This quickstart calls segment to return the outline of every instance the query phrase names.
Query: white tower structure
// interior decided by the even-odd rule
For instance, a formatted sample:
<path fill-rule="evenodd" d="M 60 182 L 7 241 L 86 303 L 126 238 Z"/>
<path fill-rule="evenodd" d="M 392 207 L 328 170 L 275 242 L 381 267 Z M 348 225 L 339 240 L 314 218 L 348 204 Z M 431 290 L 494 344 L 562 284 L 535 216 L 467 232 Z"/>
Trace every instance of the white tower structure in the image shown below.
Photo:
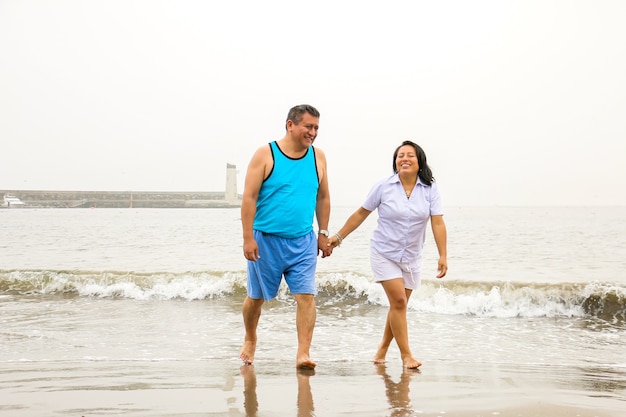
<path fill-rule="evenodd" d="M 225 192 L 225 201 L 229 203 L 238 204 L 237 181 L 237 172 L 236 165 L 227 163 L 226 183 Z"/>

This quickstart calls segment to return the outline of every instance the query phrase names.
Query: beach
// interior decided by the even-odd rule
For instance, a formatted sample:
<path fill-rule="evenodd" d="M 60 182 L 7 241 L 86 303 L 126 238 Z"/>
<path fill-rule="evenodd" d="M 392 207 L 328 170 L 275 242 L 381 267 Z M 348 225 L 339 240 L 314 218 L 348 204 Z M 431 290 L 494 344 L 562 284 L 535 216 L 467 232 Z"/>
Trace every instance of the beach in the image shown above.
<path fill-rule="evenodd" d="M 15 417 L 48 416 L 366 416 L 583 416 L 614 417 L 626 414 L 626 288 L 624 247 L 626 216 L 622 209 L 604 208 L 463 209 L 450 210 L 446 217 L 450 235 L 450 275 L 437 281 L 432 272 L 434 242 L 429 241 L 422 285 L 411 298 L 407 320 L 412 351 L 423 364 L 419 371 L 403 371 L 396 345 L 391 345 L 385 365 L 374 365 L 371 360 L 382 333 L 387 307 L 384 293 L 370 278 L 366 239 L 375 223 L 366 224 L 327 259 L 320 260 L 318 268 L 317 321 L 311 353 L 318 365 L 314 371 L 296 371 L 295 303 L 285 288 L 263 307 L 254 365 L 244 367 L 238 357 L 243 337 L 241 306 L 245 293 L 245 263 L 241 254 L 238 211 L 225 209 L 147 209 L 5 210 L 0 213 L 0 233 L 12 239 L 0 242 L 0 416 Z M 334 223 L 340 223 L 351 210 L 337 208 Z"/>

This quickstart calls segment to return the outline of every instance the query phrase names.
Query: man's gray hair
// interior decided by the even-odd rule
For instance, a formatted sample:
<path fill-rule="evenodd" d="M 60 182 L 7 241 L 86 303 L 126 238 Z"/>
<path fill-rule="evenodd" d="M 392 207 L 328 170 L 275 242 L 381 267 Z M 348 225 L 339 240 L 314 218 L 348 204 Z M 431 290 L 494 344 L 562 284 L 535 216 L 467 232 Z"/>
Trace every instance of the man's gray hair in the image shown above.
<path fill-rule="evenodd" d="M 314 117 L 319 118 L 320 114 L 318 110 L 314 107 L 310 105 L 305 104 L 295 106 L 290 109 L 287 117 L 287 121 L 291 120 L 295 125 L 299 124 L 303 117 L 305 113 L 309 113 Z"/>

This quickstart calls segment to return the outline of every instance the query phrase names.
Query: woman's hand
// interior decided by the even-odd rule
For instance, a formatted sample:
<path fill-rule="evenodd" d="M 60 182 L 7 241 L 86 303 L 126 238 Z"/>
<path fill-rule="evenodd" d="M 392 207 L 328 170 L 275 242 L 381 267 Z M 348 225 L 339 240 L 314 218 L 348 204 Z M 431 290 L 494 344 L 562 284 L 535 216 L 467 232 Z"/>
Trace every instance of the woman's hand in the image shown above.
<path fill-rule="evenodd" d="M 442 278 L 446 275 L 448 268 L 447 263 L 447 259 L 444 257 L 440 257 L 438 261 L 438 267 L 437 269 L 438 273 L 437 278 Z"/>
<path fill-rule="evenodd" d="M 337 235 L 336 234 L 334 235 L 329 237 L 327 242 L 327 246 L 330 248 L 334 249 L 336 247 L 340 246 L 341 242 L 341 241 Z"/>

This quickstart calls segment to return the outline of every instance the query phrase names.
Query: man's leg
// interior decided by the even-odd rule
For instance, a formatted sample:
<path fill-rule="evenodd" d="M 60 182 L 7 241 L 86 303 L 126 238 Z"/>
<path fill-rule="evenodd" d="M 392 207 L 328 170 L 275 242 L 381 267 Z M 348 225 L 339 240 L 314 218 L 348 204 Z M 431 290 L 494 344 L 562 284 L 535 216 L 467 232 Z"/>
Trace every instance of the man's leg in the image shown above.
<path fill-rule="evenodd" d="M 253 363 L 257 340 L 257 327 L 261 313 L 261 308 L 264 302 L 264 299 L 254 299 L 247 296 L 244 301 L 242 310 L 245 332 L 244 342 L 240 353 L 240 357 L 243 362 L 248 365 Z"/>
<path fill-rule="evenodd" d="M 298 349 L 296 361 L 296 367 L 302 369 L 313 369 L 317 364 L 310 359 L 310 349 L 316 318 L 316 308 L 313 294 L 293 294 L 297 303 L 296 322 L 298 341 Z"/>

